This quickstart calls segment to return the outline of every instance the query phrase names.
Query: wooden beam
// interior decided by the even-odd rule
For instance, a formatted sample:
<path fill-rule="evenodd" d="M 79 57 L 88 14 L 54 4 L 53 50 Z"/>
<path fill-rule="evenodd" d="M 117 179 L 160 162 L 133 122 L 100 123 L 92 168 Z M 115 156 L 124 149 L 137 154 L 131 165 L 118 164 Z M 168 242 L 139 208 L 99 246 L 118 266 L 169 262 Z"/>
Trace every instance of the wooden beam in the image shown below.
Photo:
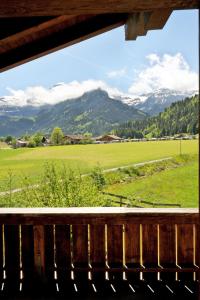
<path fill-rule="evenodd" d="M 163 28 L 170 16 L 173 10 L 171 9 L 159 9 L 161 10 L 156 10 L 150 13 L 149 19 L 148 21 L 147 28 L 148 30 L 161 29 Z"/>
<path fill-rule="evenodd" d="M 127 41 L 130 40 L 136 40 L 137 36 L 143 36 L 147 34 L 146 24 L 148 16 L 151 13 L 146 12 L 143 12 L 139 13 L 130 14 L 125 25 L 125 38 Z"/>
<path fill-rule="evenodd" d="M 158 10 L 151 12 L 143 12 L 130 14 L 125 25 L 125 38 L 127 41 L 130 40 L 135 40 L 139 36 L 144 36 L 146 35 L 148 30 L 158 29 L 162 29 L 163 28 L 172 12 L 172 10 L 170 9 L 160 9 L 162 10 Z"/>
<path fill-rule="evenodd" d="M 192 9 L 199 8 L 199 0 L 164 0 L 162 1 L 156 0 L 98 0 L 100 1 L 94 0 L 41 0 L 0 0 L 0 17 L 33 16 L 54 16 L 72 14 L 90 14 L 113 13 L 129 13 L 141 11 L 152 11 L 158 9 L 168 8 L 173 9 Z"/>
<path fill-rule="evenodd" d="M 23 31 L 27 29 L 38 25 L 42 23 L 52 19 L 56 17 L 51 17 L 47 16 L 45 17 L 25 17 L 5 18 L 0 18 L 0 40 L 7 37 L 15 34 L 19 32 Z"/>
<path fill-rule="evenodd" d="M 4 71 L 34 59 L 79 42 L 117 27 L 122 25 L 126 22 L 127 14 L 107 14 L 105 15 L 96 15 L 66 16 L 60 16 L 38 25 L 6 38 L 0 41 L 0 72 Z"/>

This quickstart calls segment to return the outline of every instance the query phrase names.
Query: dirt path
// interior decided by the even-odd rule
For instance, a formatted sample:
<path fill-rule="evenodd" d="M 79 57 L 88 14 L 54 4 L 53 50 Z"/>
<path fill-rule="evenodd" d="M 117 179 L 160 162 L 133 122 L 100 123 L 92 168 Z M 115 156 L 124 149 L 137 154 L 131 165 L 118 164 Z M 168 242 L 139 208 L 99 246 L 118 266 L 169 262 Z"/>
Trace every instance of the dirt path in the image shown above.
<path fill-rule="evenodd" d="M 164 158 L 155 160 L 147 161 L 139 163 L 127 165 L 113 168 L 103 170 L 103 173 L 106 173 L 118 171 L 120 169 L 125 169 L 131 167 L 136 167 L 143 166 L 147 164 L 151 164 L 153 163 L 160 162 L 172 159 L 172 157 L 168 157 Z M 24 190 L 24 188 L 16 188 L 18 189 L 14 189 L 10 191 L 8 191 L 0 192 L 0 197 L 3 196 L 16 193 L 20 192 Z M 39 184 L 38 184 L 28 187 L 31 189 L 33 189 L 39 187 Z M 88 176 L 91 174 L 89 173 L 88 174 L 84 174 L 81 176 Z"/>

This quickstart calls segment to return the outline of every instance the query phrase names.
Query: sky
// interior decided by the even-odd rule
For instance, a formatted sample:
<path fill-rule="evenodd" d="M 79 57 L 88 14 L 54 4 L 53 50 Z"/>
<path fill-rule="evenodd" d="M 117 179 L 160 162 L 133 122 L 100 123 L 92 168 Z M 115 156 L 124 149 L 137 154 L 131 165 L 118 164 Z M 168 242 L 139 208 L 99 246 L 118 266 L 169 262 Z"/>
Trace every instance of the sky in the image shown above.
<path fill-rule="evenodd" d="M 125 41 L 124 27 L 119 28 L 72 46 L 43 57 L 0 74 L 0 97 L 5 97 L 7 102 L 21 105 L 25 105 L 30 102 L 39 105 L 45 103 L 53 103 L 80 96 L 85 92 L 97 88 L 106 89 L 111 96 L 125 95 L 133 97 L 154 91 L 161 88 L 167 88 L 179 91 L 190 91 L 198 89 L 198 10 L 188 10 L 186 11 L 177 11 L 173 12 L 164 28 L 165 29 L 149 31 L 145 37 L 138 37 L 136 41 Z"/>

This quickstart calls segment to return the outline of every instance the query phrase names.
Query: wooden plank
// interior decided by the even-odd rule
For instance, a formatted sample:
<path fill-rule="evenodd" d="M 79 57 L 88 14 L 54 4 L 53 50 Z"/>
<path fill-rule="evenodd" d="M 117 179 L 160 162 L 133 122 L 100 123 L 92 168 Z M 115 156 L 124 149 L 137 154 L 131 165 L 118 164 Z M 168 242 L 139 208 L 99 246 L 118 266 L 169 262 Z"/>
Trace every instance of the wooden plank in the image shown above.
<path fill-rule="evenodd" d="M 4 228 L 5 251 L 5 266 L 6 276 L 5 291 L 9 293 L 15 293 L 20 290 L 19 289 L 20 275 L 20 249 L 19 226 L 15 225 L 5 225 Z"/>
<path fill-rule="evenodd" d="M 88 267 L 88 255 L 89 257 L 88 248 L 88 225 L 73 225 L 72 227 L 72 231 L 73 249 L 72 260 L 74 267 L 74 276 L 75 280 L 80 281 L 87 280 L 88 278 L 88 272 L 86 271 L 80 272 L 82 271 L 76 271 L 76 268 L 87 267 Z"/>
<path fill-rule="evenodd" d="M 63 29 L 63 27 L 67 26 L 71 26 L 81 21 L 86 19 L 86 16 L 58 16 L 60 17 L 53 18 L 49 20 L 46 20 L 35 26 L 30 27 L 26 29 L 10 35 L 5 38 L 0 40 L 0 54 L 4 53 L 13 49 L 18 48 L 23 45 L 33 41 L 40 39 L 46 36 L 50 36 L 53 33 Z M 89 14 L 88 19 L 90 16 Z"/>
<path fill-rule="evenodd" d="M 176 265 L 176 247 L 175 228 L 175 224 L 173 225 L 169 225 L 165 224 L 167 225 L 159 225 L 159 264 L 164 268 L 174 268 Z M 175 278 L 175 273 L 169 272 L 171 273 L 161 273 L 161 279 L 166 280 L 170 280 L 174 281 L 176 277 Z"/>
<path fill-rule="evenodd" d="M 123 266 L 123 229 L 122 225 L 108 225 L 107 228 L 107 250 L 108 266 L 112 268 L 121 267 Z M 121 272 L 117 273 L 111 272 L 109 274 L 109 279 L 112 280 L 118 279 L 122 279 L 122 277 L 123 273 Z"/>
<path fill-rule="evenodd" d="M 56 292 L 55 279 L 54 281 L 55 261 L 55 253 L 54 234 L 54 225 L 45 225 L 44 228 L 44 255 L 45 263 L 44 261 L 45 271 L 45 279 L 48 293 L 51 295 Z"/>
<path fill-rule="evenodd" d="M 55 264 L 54 263 L 54 229 L 53 225 L 37 225 L 33 226 L 34 236 L 34 260 L 35 280 L 37 283 L 37 288 L 36 292 L 48 294 L 49 295 L 53 295 L 53 293 L 56 293 L 56 287 L 54 277 Z"/>
<path fill-rule="evenodd" d="M 123 14 L 117 14 L 115 15 L 105 15 L 61 16 L 48 21 L 29 29 L 0 41 L 1 54 L 0 57 L 0 70 L 1 72 L 21 64 L 53 52 L 82 41 L 112 29 L 120 26 L 124 24 L 127 16 Z"/>
<path fill-rule="evenodd" d="M 35 276 L 34 269 L 34 241 L 33 226 L 29 225 L 22 225 L 21 228 L 21 240 L 22 250 L 21 248 L 22 254 L 21 252 L 22 260 L 23 280 L 23 284 L 22 288 L 25 293 L 28 292 L 32 291 L 33 293 L 34 287 L 34 280 L 35 282 L 34 274 Z"/>
<path fill-rule="evenodd" d="M 44 283 L 45 281 L 45 239 L 44 226 L 40 225 L 38 225 L 33 227 L 34 237 L 34 263 L 35 279 L 38 283 L 39 284 L 40 282 Z"/>
<path fill-rule="evenodd" d="M 171 15 L 173 10 L 171 9 L 160 9 L 158 10 L 152 11 L 149 16 L 148 22 L 146 24 L 146 29 L 149 30 L 162 29 L 168 20 L 170 16 Z"/>
<path fill-rule="evenodd" d="M 25 224 L 29 225 L 46 224 L 95 224 L 131 224 L 140 224 L 144 222 L 144 218 L 146 224 L 197 224 L 199 220 L 198 209 L 176 208 L 177 209 L 155 208 L 136 209 L 130 208 L 119 208 L 115 207 L 109 208 L 86 208 L 41 208 L 40 209 L 34 208 L 17 208 L 12 209 L 10 208 L 0 208 L 0 224 Z"/>
<path fill-rule="evenodd" d="M 106 263 L 105 248 L 105 225 L 90 225 L 90 263 L 92 267 L 105 267 Z M 92 275 L 92 279 L 95 281 L 102 280 L 100 281 L 105 280 L 105 272 L 94 272 L 93 270 Z"/>
<path fill-rule="evenodd" d="M 59 284 L 64 284 L 71 279 L 71 251 L 70 230 L 70 225 L 56 225 L 55 228 L 55 234 L 56 254 L 57 275 L 57 276 Z"/>
<path fill-rule="evenodd" d="M 145 267 L 146 268 L 157 267 L 158 265 L 158 229 L 157 224 L 142 224 L 142 263 Z M 144 279 L 153 280 L 157 279 L 157 274 L 147 273 L 146 272 L 143 276 Z"/>
<path fill-rule="evenodd" d="M 62 0 L 42 0 L 44 1 L 36 0 L 35 1 L 29 0 L 24 0 L 20 1 L 16 0 L 1 0 L 0 5 L 0 17 L 23 16 L 50 16 L 68 14 L 78 14 L 101 13 L 119 13 L 124 12 L 129 13 L 137 11 L 147 11 L 157 9 L 167 8 L 178 9 L 193 9 L 199 7 L 199 0 L 166 0 L 162 1 L 152 0 L 148 1 L 144 0 L 103 0 L 99 1 L 93 0 L 72 0 L 68 1 Z"/>
<path fill-rule="evenodd" d="M 194 262 L 195 256 L 194 258 L 195 253 L 194 246 L 194 236 L 193 225 L 191 224 L 185 225 L 187 224 L 183 225 L 178 225 L 177 228 L 177 264 L 181 267 L 190 267 L 194 266 Z M 179 279 L 186 280 L 192 279 L 193 277 L 193 273 L 189 274 L 181 274 L 179 275 Z"/>
<path fill-rule="evenodd" d="M 128 268 L 136 268 L 141 266 L 141 260 L 140 235 L 140 224 L 128 224 L 130 225 L 125 225 L 125 263 Z M 127 273 L 126 275 L 127 279 L 140 279 L 140 274 L 139 272 L 137 273 Z"/>
<path fill-rule="evenodd" d="M 47 16 L 45 17 L 26 17 L 4 18 L 0 18 L 0 29 L 1 27 L 0 36 L 0 40 L 1 40 L 7 37 L 18 33 L 38 25 L 42 23 L 52 19 L 56 17 L 51 17 Z"/>
<path fill-rule="evenodd" d="M 178 250 L 177 261 L 179 266 L 192 266 L 194 263 L 194 246 L 193 241 L 194 237 L 193 232 L 193 225 L 189 224 L 188 225 L 184 224 L 186 225 L 178 225 L 177 228 L 177 239 L 178 247 L 177 245 Z"/>

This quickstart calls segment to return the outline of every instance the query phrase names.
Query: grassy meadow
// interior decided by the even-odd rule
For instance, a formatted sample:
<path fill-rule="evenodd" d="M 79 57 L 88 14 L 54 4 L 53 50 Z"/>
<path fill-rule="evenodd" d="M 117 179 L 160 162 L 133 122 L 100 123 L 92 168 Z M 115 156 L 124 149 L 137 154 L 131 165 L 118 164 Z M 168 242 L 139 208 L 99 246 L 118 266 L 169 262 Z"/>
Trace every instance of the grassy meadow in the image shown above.
<path fill-rule="evenodd" d="M 66 170 L 77 170 L 82 174 L 91 172 L 96 166 L 100 166 L 102 170 L 134 164 L 136 163 L 159 159 L 167 157 L 176 156 L 180 154 L 180 141 L 156 141 L 152 142 L 116 143 L 111 144 L 89 145 L 77 145 L 57 146 L 36 148 L 10 149 L 0 149 L 0 192 L 15 188 L 19 188 L 23 187 L 23 182 L 27 179 L 29 185 L 41 182 L 44 167 L 47 162 L 53 162 L 61 171 L 64 165 Z M 198 164 L 197 159 L 185 165 L 172 170 L 166 170 L 161 173 L 152 175 L 145 178 L 141 178 L 129 183 L 113 184 L 107 187 L 109 191 L 116 193 L 121 193 L 124 195 L 135 195 L 154 201 L 161 199 L 167 202 L 177 202 L 177 198 L 182 199 L 183 206 L 197 206 L 197 192 L 198 188 L 197 175 L 198 171 L 197 168 Z M 181 150 L 182 154 L 197 155 L 198 151 L 198 140 L 189 140 L 181 141 Z"/>
<path fill-rule="evenodd" d="M 112 185 L 107 188 L 107 192 L 128 197 L 132 204 L 139 203 L 139 199 L 147 200 L 151 202 L 163 204 L 172 204 L 174 203 L 179 204 L 183 207 L 198 207 L 198 164 L 197 159 L 188 162 L 186 164 L 173 169 L 168 169 L 144 178 L 142 177 L 135 180 L 129 183 L 121 183 Z M 130 199 L 134 198 L 138 199 L 138 203 Z"/>

